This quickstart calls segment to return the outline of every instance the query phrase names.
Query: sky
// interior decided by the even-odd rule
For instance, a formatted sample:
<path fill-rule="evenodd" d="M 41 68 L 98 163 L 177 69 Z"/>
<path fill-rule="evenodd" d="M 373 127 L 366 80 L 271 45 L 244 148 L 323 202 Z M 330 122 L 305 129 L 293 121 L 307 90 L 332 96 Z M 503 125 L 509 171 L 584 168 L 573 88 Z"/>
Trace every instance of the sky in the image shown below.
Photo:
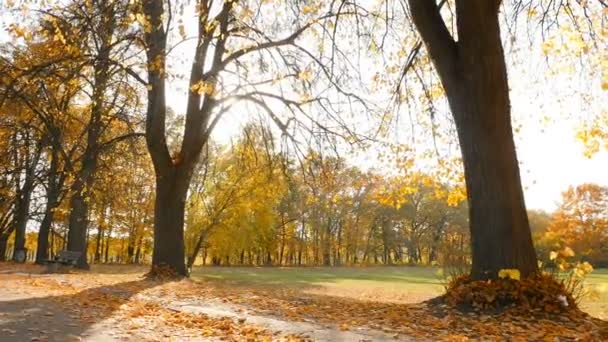
<path fill-rule="evenodd" d="M 587 83 L 592 85 L 598 80 L 590 79 L 576 79 L 571 76 L 565 77 L 545 78 L 543 54 L 538 44 L 523 55 L 523 59 L 508 58 L 509 65 L 512 107 L 514 126 L 522 125 L 515 138 L 527 207 L 533 209 L 540 209 L 550 211 L 556 209 L 560 199 L 560 194 L 570 186 L 590 182 L 608 186 L 608 152 L 601 152 L 588 159 L 583 154 L 583 146 L 575 137 L 576 130 L 586 116 L 585 110 L 595 111 L 600 107 L 606 108 L 606 99 L 594 98 L 591 103 L 581 104 L 578 97 L 569 97 L 573 86 L 578 90 L 585 89 Z M 212 138 L 220 142 L 227 142 L 240 132 L 240 128 L 252 117 L 238 111 L 234 111 L 224 116 L 213 133 Z M 184 85 L 176 81 L 168 86 L 168 96 L 167 103 L 178 113 L 185 112 L 185 96 Z M 183 44 L 174 53 L 186 61 L 183 73 L 186 74 L 188 62 L 192 49 L 192 44 Z M 377 168 L 378 161 L 372 150 L 370 154 L 353 162 L 365 168 L 371 166 Z M 4 14 L 0 18 L 0 44 L 8 42 L 9 38 L 4 29 L 13 19 Z M 187 31 L 195 32 L 196 23 L 186 21 Z M 411 124 L 404 119 L 404 125 Z M 543 119 L 550 116 L 550 120 Z"/>
<path fill-rule="evenodd" d="M 514 126 L 521 125 L 521 129 L 516 133 L 515 139 L 527 208 L 552 211 L 557 208 L 563 191 L 570 186 L 590 182 L 608 186 L 608 153 L 604 152 L 597 153 L 590 159 L 584 156 L 582 143 L 576 139 L 576 131 L 582 120 L 589 118 L 599 108 L 608 108 L 605 93 L 595 91 L 599 86 L 599 79 L 587 79 L 585 73 L 580 73 L 579 78 L 574 74 L 547 76 L 548 63 L 543 53 L 540 42 L 536 42 L 524 50 L 509 56 L 510 49 L 506 46 Z M 223 117 L 213 134 L 213 138 L 221 142 L 227 142 L 238 133 L 247 120 L 240 110 Z M 185 93 L 182 86 L 176 84 L 169 87 L 169 102 L 177 112 L 185 112 Z M 372 167 L 382 169 L 380 162 L 376 157 L 376 151 L 371 151 L 350 161 L 364 169 Z M 597 94 L 605 98 L 595 98 L 592 104 L 582 104 L 580 98 L 571 94 L 580 91 Z M 190 56 L 193 46 L 184 43 L 175 53 L 178 57 Z M 196 22 L 186 22 L 187 32 L 195 32 Z M 399 124 L 406 127 L 411 123 L 404 117 Z M 395 129 L 405 131 L 404 127 L 395 127 Z M 363 69 L 374 67 L 364 64 Z"/>

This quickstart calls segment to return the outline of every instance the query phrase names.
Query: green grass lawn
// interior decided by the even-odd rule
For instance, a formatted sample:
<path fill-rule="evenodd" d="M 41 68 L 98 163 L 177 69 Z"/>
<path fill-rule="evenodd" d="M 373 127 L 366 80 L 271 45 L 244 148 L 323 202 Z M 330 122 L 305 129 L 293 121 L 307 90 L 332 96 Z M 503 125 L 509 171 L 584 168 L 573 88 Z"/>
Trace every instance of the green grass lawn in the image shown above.
<path fill-rule="evenodd" d="M 608 269 L 597 269 L 587 276 L 586 284 L 591 293 L 588 297 L 583 299 L 580 307 L 592 315 L 605 320 L 608 320 Z"/>
<path fill-rule="evenodd" d="M 206 281 L 225 283 L 238 286 L 253 286 L 270 287 L 275 286 L 291 288 L 317 294 L 348 297 L 366 300 L 371 300 L 397 302 L 415 302 L 431 298 L 442 293 L 443 289 L 443 281 L 436 268 L 395 266 L 396 267 L 350 267 L 336 268 L 314 267 L 301 268 L 229 267 L 204 267 L 194 268 L 191 278 Z M 608 320 L 608 269 L 599 269 L 589 275 L 586 282 L 593 295 L 582 300 L 581 306 L 584 310 L 597 317 Z"/>

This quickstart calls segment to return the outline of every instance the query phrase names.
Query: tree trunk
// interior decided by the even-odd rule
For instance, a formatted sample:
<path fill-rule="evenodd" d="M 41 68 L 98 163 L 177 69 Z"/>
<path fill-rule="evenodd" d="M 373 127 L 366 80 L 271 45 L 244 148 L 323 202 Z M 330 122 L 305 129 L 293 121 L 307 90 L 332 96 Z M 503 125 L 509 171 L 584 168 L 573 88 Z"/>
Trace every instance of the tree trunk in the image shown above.
<path fill-rule="evenodd" d="M 141 262 L 141 256 L 143 240 L 143 232 L 141 233 L 138 239 L 136 252 L 135 257 L 135 262 L 136 264 L 140 264 Z"/>
<path fill-rule="evenodd" d="M 102 225 L 100 224 L 98 228 L 98 232 L 96 240 L 95 256 L 94 260 L 97 264 L 101 261 L 102 243 L 103 243 L 104 229 Z"/>
<path fill-rule="evenodd" d="M 104 262 L 107 263 L 109 262 L 109 250 L 111 238 L 111 236 L 113 228 L 111 221 L 108 227 L 108 231 L 105 244 L 104 258 Z"/>
<path fill-rule="evenodd" d="M 332 239 L 331 232 L 331 223 L 332 225 L 331 218 L 329 218 L 323 235 L 322 257 L 324 266 L 331 266 L 331 237 Z"/>
<path fill-rule="evenodd" d="M 525 206 L 511 125 L 509 91 L 506 68 L 501 40 L 498 15 L 500 0 L 456 0 L 458 42 L 454 41 L 441 17 L 435 1 L 421 0 L 410 0 L 410 7 L 414 21 L 425 43 L 444 86 L 456 125 L 463 158 L 469 210 L 472 251 L 472 275 L 474 279 L 487 279 L 496 278 L 500 269 L 518 269 L 524 277 L 537 271 L 537 263 Z"/>
<path fill-rule="evenodd" d="M 188 257 L 187 266 L 188 269 L 191 269 L 201 249 L 206 238 L 206 229 L 202 229 L 204 230 L 200 234 L 194 249 L 192 252 L 192 254 Z"/>
<path fill-rule="evenodd" d="M 33 186 L 33 174 L 30 181 L 26 175 L 26 179 L 20 195 L 15 218 L 15 240 L 13 254 L 13 259 L 16 261 L 17 253 L 21 252 L 25 252 L 25 242 L 27 223 L 29 219 L 29 213 L 31 198 L 31 194 Z"/>
<path fill-rule="evenodd" d="M 48 260 L 49 256 L 48 252 L 49 248 L 48 241 L 49 243 L 49 235 L 53 219 L 53 211 L 54 207 L 49 208 L 49 203 L 47 202 L 44 216 L 39 228 L 38 236 L 37 240 L 36 263 L 38 264 L 42 264 L 44 260 Z"/>
<path fill-rule="evenodd" d="M 53 153 L 51 164 L 49 171 L 49 182 L 47 190 L 47 202 L 45 208 L 44 216 L 39 228 L 37 242 L 36 263 L 40 264 L 49 259 L 49 236 L 54 217 L 54 210 L 58 205 L 59 190 L 57 185 L 57 154 Z"/>
<path fill-rule="evenodd" d="M 280 267 L 283 263 L 283 260 L 285 245 L 286 236 L 285 221 L 283 213 L 281 213 L 281 239 L 279 255 L 278 260 L 278 264 Z"/>
<path fill-rule="evenodd" d="M 341 253 L 342 233 L 342 228 L 343 222 L 339 222 L 339 224 L 337 232 L 337 237 L 336 256 L 334 262 L 335 267 L 336 266 L 340 266 L 341 262 Z"/>
<path fill-rule="evenodd" d="M 164 173 L 156 180 L 156 190 L 154 228 L 153 267 L 167 266 L 174 270 L 179 275 L 187 276 L 188 274 L 185 262 L 184 233 L 184 224 L 185 204 L 191 172 L 184 173 L 175 168 L 171 168 L 169 172 Z"/>
<path fill-rule="evenodd" d="M 77 191 L 72 195 L 70 205 L 71 209 L 69 217 L 69 222 L 67 250 L 82 253 L 77 263 L 77 267 L 83 269 L 88 269 L 89 267 L 86 256 L 86 250 L 87 242 L 86 237 L 88 221 L 87 223 L 88 204 L 81 191 Z"/>
<path fill-rule="evenodd" d="M 36 165 L 38 160 L 38 156 L 31 158 L 29 152 L 29 147 L 25 159 L 26 160 L 25 167 L 25 176 L 23 185 L 17 195 L 18 199 L 15 217 L 15 240 L 13 252 L 13 260 L 17 260 L 17 256 L 19 252 L 26 253 L 25 247 L 27 223 L 29 219 L 30 208 L 32 191 L 34 190 L 35 172 Z M 25 257 L 23 261 L 27 260 Z"/>
<path fill-rule="evenodd" d="M 6 261 L 6 256 L 8 240 L 9 236 L 8 235 L 0 234 L 0 261 Z"/>
<path fill-rule="evenodd" d="M 94 183 L 99 154 L 100 143 L 99 139 L 104 128 L 103 115 L 106 111 L 105 102 L 105 94 L 110 77 L 110 56 L 112 48 L 112 39 L 116 22 L 114 6 L 106 5 L 102 2 L 101 14 L 103 17 L 98 28 L 100 44 L 98 52 L 93 65 L 93 74 L 92 105 L 87 130 L 87 144 L 82 157 L 82 165 L 76 176 L 71 201 L 71 208 L 69 220 L 68 250 L 82 253 L 77 263 L 77 267 L 88 270 L 87 253 L 87 234 L 89 209 L 88 204 L 88 198 Z"/>

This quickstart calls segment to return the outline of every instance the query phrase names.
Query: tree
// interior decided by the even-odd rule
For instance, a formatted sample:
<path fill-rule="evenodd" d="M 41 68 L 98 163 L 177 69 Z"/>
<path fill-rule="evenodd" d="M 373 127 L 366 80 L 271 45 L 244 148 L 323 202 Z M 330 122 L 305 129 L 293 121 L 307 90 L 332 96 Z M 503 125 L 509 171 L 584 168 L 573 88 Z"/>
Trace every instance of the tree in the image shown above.
<path fill-rule="evenodd" d="M 463 160 L 469 210 L 472 251 L 472 267 L 471 274 L 474 279 L 497 279 L 500 269 L 518 269 L 524 277 L 537 272 L 537 262 L 526 211 L 511 124 L 509 91 L 504 53 L 500 36 L 499 11 L 502 0 L 480 1 L 456 0 L 456 32 L 450 33 L 440 13 L 440 8 L 435 1 L 421 0 L 409 0 L 412 18 L 424 42 L 443 85 L 456 126 Z"/>
<path fill-rule="evenodd" d="M 3 134 L 6 140 L 6 149 L 3 153 L 4 168 L 2 186 L 12 186 L 12 189 L 4 189 L 5 194 L 12 196 L 2 201 L 6 211 L 2 216 L 2 223 L 0 227 L 0 252 L 4 258 L 7 240 L 13 231 L 15 239 L 13 253 L 13 259 L 18 260 L 17 258 L 25 255 L 27 221 L 30 219 L 30 208 L 38 174 L 38 167 L 43 148 L 42 134 L 36 129 L 36 119 L 29 109 L 18 102 L 4 101 L 0 105 L 0 112 L 3 117 L 3 129 L 11 129 Z"/>
<path fill-rule="evenodd" d="M 259 15 L 261 6 L 275 6 L 254 1 L 196 1 L 195 8 L 198 19 L 197 41 L 190 72 L 183 138 L 179 151 L 172 154 L 166 142 L 166 93 L 168 38 L 173 13 L 163 0 L 143 0 L 140 16 L 143 29 L 147 60 L 147 78 L 148 100 L 146 130 L 146 141 L 154 166 L 156 177 L 156 203 L 155 207 L 153 268 L 166 265 L 180 275 L 187 275 L 184 248 L 184 215 L 189 185 L 200 154 L 221 117 L 238 101 L 245 101 L 254 105 L 269 117 L 285 135 L 294 138 L 288 130 L 291 122 L 298 126 L 303 121 L 294 116 L 284 121 L 269 102 L 281 106 L 293 114 L 297 113 L 327 134 L 341 135 L 309 114 L 302 108 L 316 102 L 327 111 L 332 111 L 332 97 L 319 90 L 322 96 L 311 95 L 313 75 L 312 66 L 318 66 L 318 78 L 326 78 L 331 85 L 338 85 L 332 66 L 335 59 L 320 58 L 308 49 L 297 44 L 296 40 L 314 26 L 337 14 L 330 13 L 318 15 L 318 8 L 296 4 L 290 17 L 267 17 Z M 297 27 L 288 34 L 275 38 L 271 28 L 279 26 Z M 292 86 L 289 92 L 278 86 L 278 91 L 268 91 L 269 87 L 287 80 Z M 337 86 L 342 95 L 350 97 L 351 104 L 361 100 L 354 94 Z M 333 119 L 341 128 L 345 126 L 335 111 Z M 250 70 L 267 70 L 254 77 L 250 75 Z M 295 88 L 298 81 L 303 85 Z M 351 136 L 347 129 L 345 134 Z"/>
<path fill-rule="evenodd" d="M 70 5 L 66 14 L 67 20 L 62 24 L 67 24 L 72 35 L 74 34 L 72 25 L 81 25 L 87 29 L 80 33 L 85 35 L 79 38 L 72 36 L 73 39 L 82 39 L 86 44 L 79 43 L 79 48 L 87 50 L 92 57 L 83 61 L 90 66 L 92 75 L 90 77 L 91 91 L 90 98 L 91 104 L 86 132 L 85 147 L 80 159 L 80 166 L 75 172 L 75 178 L 71 188 L 69 228 L 67 250 L 81 252 L 82 256 L 78 262 L 79 267 L 88 269 L 88 262 L 86 258 L 89 202 L 90 193 L 93 187 L 100 154 L 108 145 L 133 135 L 129 134 L 122 137 L 107 137 L 107 129 L 116 118 L 124 118 L 129 110 L 125 104 L 132 98 L 122 95 L 130 90 L 130 86 L 124 82 L 124 72 L 122 66 L 112 61 L 125 57 L 132 39 L 127 23 L 130 6 L 128 1 L 113 1 L 111 2 L 94 2 L 89 6 L 82 6 L 76 3 Z M 109 94 L 109 90 L 114 90 L 113 95 Z"/>
<path fill-rule="evenodd" d="M 35 119 L 50 160 L 46 166 L 48 173 L 45 184 L 47 195 L 45 215 L 41 223 L 37 255 L 38 260 L 46 260 L 49 231 L 53 222 L 53 213 L 65 194 L 69 197 L 69 224 L 67 249 L 83 253 L 77 265 L 84 268 L 88 267 L 86 253 L 90 195 L 93 188 L 100 155 L 108 151 L 113 144 L 138 135 L 131 132 L 136 124 L 129 115 L 138 105 L 132 88 L 126 81 L 123 64 L 129 61 L 127 55 L 133 35 L 129 35 L 129 26 L 125 24 L 130 5 L 125 1 L 116 1 L 111 3 L 97 2 L 86 5 L 72 1 L 62 8 L 42 9 L 37 28 L 26 34 L 24 28 L 12 26 L 15 37 L 25 36 L 25 46 L 13 46 L 10 58 L 6 59 L 9 66 L 2 99 L 8 99 L 24 106 L 31 112 Z M 69 187 L 69 194 L 65 192 L 64 185 Z"/>
<path fill-rule="evenodd" d="M 547 252 L 542 258 L 547 260 L 551 251 L 561 250 L 566 247 L 570 248 L 576 253 L 577 257 L 601 267 L 608 264 L 608 188 L 594 184 L 582 184 L 575 187 L 572 186 L 562 193 L 562 202 L 551 218 L 546 230 L 540 239 L 541 244 L 546 247 Z"/>

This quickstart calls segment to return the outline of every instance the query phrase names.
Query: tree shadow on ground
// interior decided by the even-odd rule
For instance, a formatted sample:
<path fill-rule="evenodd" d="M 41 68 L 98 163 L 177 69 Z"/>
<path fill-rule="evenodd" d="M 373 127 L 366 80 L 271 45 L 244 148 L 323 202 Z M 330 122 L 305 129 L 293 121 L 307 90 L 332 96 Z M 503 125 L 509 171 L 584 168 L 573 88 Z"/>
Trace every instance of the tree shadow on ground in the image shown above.
<path fill-rule="evenodd" d="M 110 318 L 112 314 L 139 292 L 161 285 L 160 281 L 143 279 L 86 289 L 69 295 L 45 296 L 39 297 L 17 289 L 12 289 L 9 281 L 3 280 L 3 298 L 0 298 L 0 341 L 9 342 L 42 340 L 53 341 L 75 341 L 80 340 L 80 336 L 87 337 L 93 341 L 111 341 L 115 339 L 110 334 L 113 323 L 104 323 L 105 319 Z M 45 289 L 50 292 L 61 289 Z"/>

